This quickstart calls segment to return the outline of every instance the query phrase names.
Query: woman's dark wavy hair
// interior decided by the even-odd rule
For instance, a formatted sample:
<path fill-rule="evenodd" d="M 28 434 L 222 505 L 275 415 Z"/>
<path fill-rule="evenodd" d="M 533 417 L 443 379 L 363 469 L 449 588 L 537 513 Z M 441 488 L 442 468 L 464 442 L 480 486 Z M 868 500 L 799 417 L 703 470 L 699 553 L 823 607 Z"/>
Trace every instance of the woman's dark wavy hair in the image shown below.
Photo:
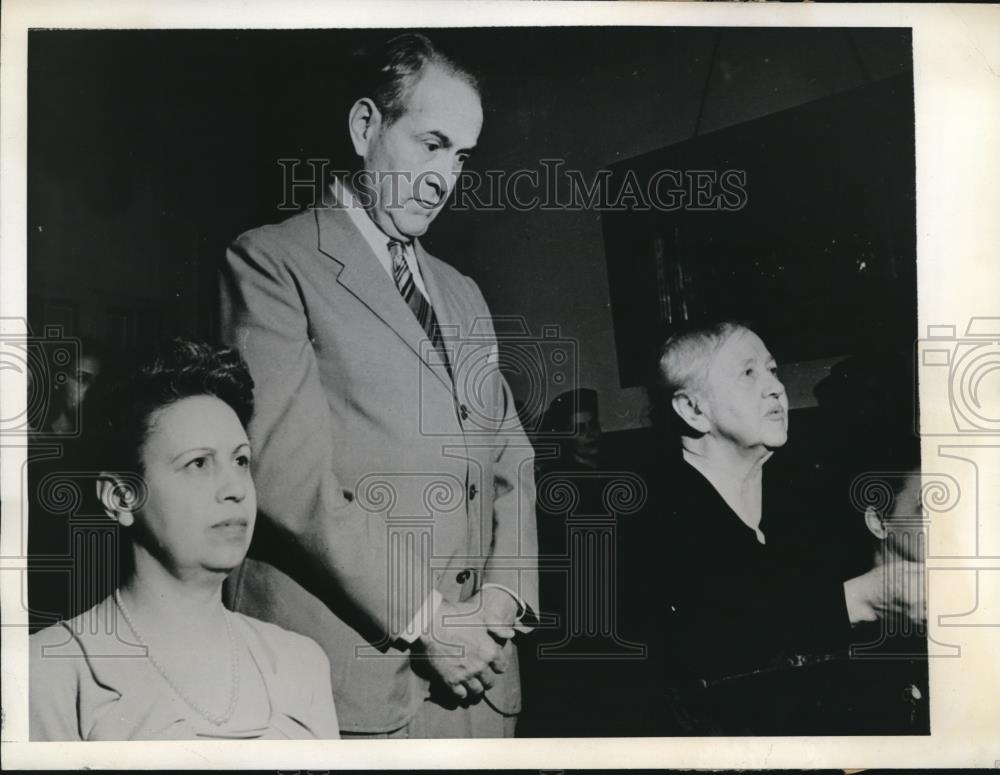
<path fill-rule="evenodd" d="M 245 429 L 253 413 L 253 382 L 246 364 L 235 349 L 215 346 L 199 341 L 176 338 L 162 344 L 154 350 L 129 359 L 117 372 L 98 382 L 87 396 L 84 411 L 85 439 L 95 470 L 143 473 L 142 451 L 151 429 L 151 422 L 156 411 L 185 398 L 206 395 L 216 397 L 232 408 Z"/>

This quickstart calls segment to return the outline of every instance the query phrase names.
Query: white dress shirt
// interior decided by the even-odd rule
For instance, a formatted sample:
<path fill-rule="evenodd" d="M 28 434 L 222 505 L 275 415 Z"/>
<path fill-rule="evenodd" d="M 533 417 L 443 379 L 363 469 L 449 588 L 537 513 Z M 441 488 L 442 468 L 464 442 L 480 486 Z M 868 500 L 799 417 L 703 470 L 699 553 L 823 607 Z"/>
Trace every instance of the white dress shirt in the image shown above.
<path fill-rule="evenodd" d="M 341 204 L 356 227 L 369 245 L 384 269 L 395 283 L 391 257 L 388 246 L 392 238 L 385 234 L 376 224 L 354 196 L 349 187 L 336 178 L 331 186 L 337 202 Z M 412 242 L 400 241 L 406 261 L 416 287 L 425 298 L 430 301 L 415 254 Z"/>

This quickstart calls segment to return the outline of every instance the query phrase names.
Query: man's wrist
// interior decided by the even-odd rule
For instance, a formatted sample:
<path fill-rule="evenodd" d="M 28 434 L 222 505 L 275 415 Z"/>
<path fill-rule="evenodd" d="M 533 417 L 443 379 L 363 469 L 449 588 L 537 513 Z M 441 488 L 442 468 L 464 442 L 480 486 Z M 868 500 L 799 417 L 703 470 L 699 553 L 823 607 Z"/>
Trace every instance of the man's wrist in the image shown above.
<path fill-rule="evenodd" d="M 521 597 L 508 587 L 499 583 L 487 582 L 480 586 L 480 594 L 483 595 L 493 590 L 498 594 L 510 601 L 515 606 L 515 610 L 509 622 L 489 623 L 492 624 L 501 624 L 506 625 L 519 623 L 528 611 L 528 607 Z"/>

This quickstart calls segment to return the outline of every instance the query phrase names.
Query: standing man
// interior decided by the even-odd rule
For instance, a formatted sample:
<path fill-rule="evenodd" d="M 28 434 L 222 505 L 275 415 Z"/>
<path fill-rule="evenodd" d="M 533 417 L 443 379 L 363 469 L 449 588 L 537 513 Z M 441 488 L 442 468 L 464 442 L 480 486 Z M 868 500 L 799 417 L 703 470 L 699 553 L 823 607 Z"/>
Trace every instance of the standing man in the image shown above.
<path fill-rule="evenodd" d="M 513 636 L 527 629 L 526 614 L 538 609 L 532 451 L 518 421 L 511 392 L 497 367 L 496 342 L 488 307 L 474 282 L 426 252 L 418 241 L 442 209 L 480 133 L 483 116 L 477 79 L 420 34 L 406 34 L 390 40 L 347 117 L 353 149 L 363 161 L 362 173 L 333 183 L 334 204 L 240 236 L 228 251 L 221 281 L 224 338 L 241 349 L 255 380 L 256 415 L 250 429 L 262 522 L 249 561 L 231 583 L 231 602 L 240 610 L 311 636 L 323 645 L 330 659 L 335 697 L 344 737 L 492 737 L 512 734 L 521 699 Z"/>

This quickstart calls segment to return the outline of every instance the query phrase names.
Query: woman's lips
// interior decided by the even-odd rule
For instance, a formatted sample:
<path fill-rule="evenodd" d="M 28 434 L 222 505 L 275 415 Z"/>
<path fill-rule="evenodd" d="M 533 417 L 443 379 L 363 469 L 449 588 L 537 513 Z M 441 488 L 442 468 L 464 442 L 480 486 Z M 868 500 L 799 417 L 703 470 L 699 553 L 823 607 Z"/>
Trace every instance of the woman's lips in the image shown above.
<path fill-rule="evenodd" d="M 213 524 L 212 527 L 218 527 L 238 525 L 245 527 L 248 525 L 248 520 L 244 517 L 232 517 Z"/>
<path fill-rule="evenodd" d="M 214 523 L 210 528 L 214 531 L 230 537 L 241 537 L 245 534 L 249 527 L 249 521 L 245 518 L 231 518 Z"/>

